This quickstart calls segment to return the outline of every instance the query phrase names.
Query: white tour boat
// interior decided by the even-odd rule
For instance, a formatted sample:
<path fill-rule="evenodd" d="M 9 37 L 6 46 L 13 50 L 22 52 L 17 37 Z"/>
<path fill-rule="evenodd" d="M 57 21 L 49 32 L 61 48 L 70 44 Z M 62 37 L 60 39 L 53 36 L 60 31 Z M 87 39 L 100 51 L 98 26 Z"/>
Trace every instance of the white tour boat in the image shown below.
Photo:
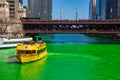
<path fill-rule="evenodd" d="M 17 45 L 18 44 L 23 42 L 26 41 L 32 40 L 32 38 L 20 38 L 10 39 L 4 38 L 0 38 L 0 48 L 7 48 L 16 47 Z"/>

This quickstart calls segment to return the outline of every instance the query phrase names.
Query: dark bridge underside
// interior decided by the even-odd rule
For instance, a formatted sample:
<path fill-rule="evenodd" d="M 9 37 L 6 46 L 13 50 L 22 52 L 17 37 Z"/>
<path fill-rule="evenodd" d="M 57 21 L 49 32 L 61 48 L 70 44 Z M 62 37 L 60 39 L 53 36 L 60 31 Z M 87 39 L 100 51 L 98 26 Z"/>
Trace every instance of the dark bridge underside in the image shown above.
<path fill-rule="evenodd" d="M 120 21 L 97 21 L 81 20 L 78 21 L 72 20 L 73 21 L 69 20 L 61 20 L 63 21 L 59 20 L 61 21 L 56 20 L 48 21 L 42 21 L 38 19 L 24 19 L 22 20 L 23 26 L 24 35 L 25 34 L 31 34 L 46 33 L 64 33 L 66 34 L 73 33 L 77 34 L 75 33 L 90 34 L 120 34 Z"/>

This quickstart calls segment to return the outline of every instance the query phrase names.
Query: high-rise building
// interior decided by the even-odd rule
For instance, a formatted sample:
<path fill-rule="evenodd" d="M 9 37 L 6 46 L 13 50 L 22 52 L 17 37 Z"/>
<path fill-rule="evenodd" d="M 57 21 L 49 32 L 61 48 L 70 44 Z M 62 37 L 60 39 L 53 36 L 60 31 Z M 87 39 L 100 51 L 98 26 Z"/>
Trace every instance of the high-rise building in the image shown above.
<path fill-rule="evenodd" d="M 106 14 L 107 16 L 106 12 L 106 8 L 107 10 L 106 5 L 106 0 L 100 0 L 100 4 L 102 5 L 98 6 L 102 9 L 98 12 L 102 13 L 100 15 L 100 20 L 106 20 Z"/>
<path fill-rule="evenodd" d="M 118 3 L 117 5 L 118 1 L 119 0 L 106 0 L 106 19 L 117 19 L 117 7 Z"/>
<path fill-rule="evenodd" d="M 90 0 L 89 5 L 89 18 L 91 21 L 92 17 L 92 0 Z"/>
<path fill-rule="evenodd" d="M 9 6 L 10 18 L 17 18 L 17 11 L 19 3 L 19 0 L 7 0 L 7 1 L 9 4 Z"/>
<path fill-rule="evenodd" d="M 89 8 L 89 18 L 93 20 L 97 19 L 96 18 L 96 0 L 90 0 L 89 5 L 90 3 Z"/>
<path fill-rule="evenodd" d="M 20 13 L 20 11 L 22 12 L 22 10 L 24 14 L 25 10 L 21 8 L 21 10 L 20 9 L 19 6 L 20 8 L 20 4 L 22 7 L 23 0 L 6 0 L 9 4 L 9 10 L 10 18 L 16 18 L 17 20 L 18 16 L 18 13 Z"/>
<path fill-rule="evenodd" d="M 42 20 L 51 20 L 52 18 L 52 0 L 28 0 L 28 11 L 27 9 L 28 13 L 28 16 L 32 18 L 40 18 Z"/>
<path fill-rule="evenodd" d="M 119 20 L 120 18 L 120 0 L 118 0 L 117 12 L 117 16 Z"/>
<path fill-rule="evenodd" d="M 90 6 L 92 6 L 89 11 L 92 11 L 92 13 L 93 14 L 90 16 L 90 19 L 95 20 L 97 19 L 102 20 L 115 19 L 116 19 L 120 18 L 120 0 L 90 0 L 91 4 L 90 2 Z M 96 3 L 96 7 L 95 5 Z M 88 14 L 91 14 L 90 13 Z"/>
<path fill-rule="evenodd" d="M 101 13 L 101 6 L 100 8 L 101 4 L 101 0 L 97 0 L 96 3 L 96 19 L 100 19 Z"/>

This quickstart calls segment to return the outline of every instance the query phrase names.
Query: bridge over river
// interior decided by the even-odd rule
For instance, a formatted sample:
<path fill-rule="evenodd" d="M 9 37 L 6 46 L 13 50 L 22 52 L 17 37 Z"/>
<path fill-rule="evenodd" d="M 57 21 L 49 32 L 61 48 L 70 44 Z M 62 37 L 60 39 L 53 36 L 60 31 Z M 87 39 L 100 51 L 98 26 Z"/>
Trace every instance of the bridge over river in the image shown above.
<path fill-rule="evenodd" d="M 23 30 L 24 34 L 31 34 L 46 33 L 58 33 L 62 34 L 60 33 L 68 34 L 70 33 L 75 34 L 73 33 L 77 34 L 75 33 L 88 34 L 120 34 L 120 21 L 118 20 L 49 20 L 51 21 L 45 20 L 41 20 L 38 18 L 23 18 L 21 19 L 23 26 Z"/>

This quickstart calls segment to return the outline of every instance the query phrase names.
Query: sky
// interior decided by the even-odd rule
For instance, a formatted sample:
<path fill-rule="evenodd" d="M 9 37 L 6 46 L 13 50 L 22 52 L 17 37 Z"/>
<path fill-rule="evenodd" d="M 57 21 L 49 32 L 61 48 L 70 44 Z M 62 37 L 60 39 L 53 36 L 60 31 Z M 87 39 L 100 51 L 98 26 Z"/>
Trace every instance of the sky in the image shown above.
<path fill-rule="evenodd" d="M 60 19 L 60 12 L 61 14 L 62 19 L 67 19 L 72 20 L 76 19 L 76 10 L 78 13 L 78 19 L 88 19 L 89 13 L 89 0 L 53 0 L 53 6 L 52 15 L 53 19 Z M 27 5 L 27 0 L 22 0 L 24 1 L 24 5 Z"/>

